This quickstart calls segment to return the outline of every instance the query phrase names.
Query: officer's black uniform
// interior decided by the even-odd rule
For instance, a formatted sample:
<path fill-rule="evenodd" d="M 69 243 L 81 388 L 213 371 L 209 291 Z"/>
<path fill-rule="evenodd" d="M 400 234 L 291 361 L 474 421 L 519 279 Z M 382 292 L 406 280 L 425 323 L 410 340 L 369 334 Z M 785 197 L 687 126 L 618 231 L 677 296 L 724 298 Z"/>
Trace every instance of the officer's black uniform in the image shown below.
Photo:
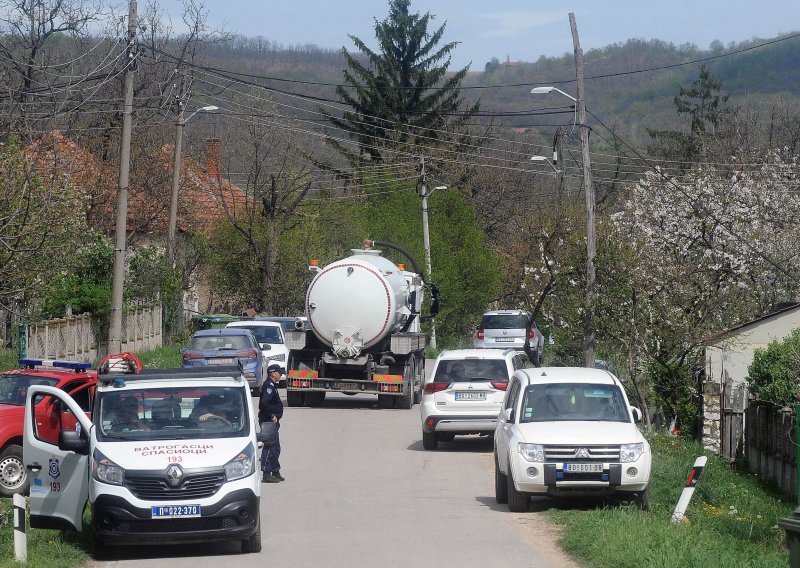
<path fill-rule="evenodd" d="M 278 418 L 278 428 L 280 428 L 280 420 L 283 414 L 283 404 L 279 396 L 277 384 L 270 379 L 263 384 L 259 404 L 259 422 L 265 422 L 272 421 L 273 416 Z M 263 447 L 261 459 L 261 467 L 264 481 L 281 481 L 279 457 L 281 450 L 279 439 L 274 443 Z M 279 371 L 282 375 L 285 371 L 279 366 L 274 364 L 268 367 L 268 376 L 274 371 Z"/>

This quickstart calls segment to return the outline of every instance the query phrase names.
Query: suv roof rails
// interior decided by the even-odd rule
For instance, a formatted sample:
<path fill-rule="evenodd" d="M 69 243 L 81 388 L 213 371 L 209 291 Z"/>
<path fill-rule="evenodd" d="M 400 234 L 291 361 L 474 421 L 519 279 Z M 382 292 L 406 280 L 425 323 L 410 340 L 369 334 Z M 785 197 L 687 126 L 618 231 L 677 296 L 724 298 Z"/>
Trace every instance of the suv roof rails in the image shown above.
<path fill-rule="evenodd" d="M 238 379 L 242 379 L 242 371 L 239 366 L 233 365 L 217 366 L 186 368 L 145 369 L 139 374 L 111 374 L 103 376 L 100 381 L 102 385 L 115 385 L 123 386 L 128 382 L 146 381 L 184 378 L 189 379 L 196 378 L 200 379 L 207 378 L 221 377 Z"/>

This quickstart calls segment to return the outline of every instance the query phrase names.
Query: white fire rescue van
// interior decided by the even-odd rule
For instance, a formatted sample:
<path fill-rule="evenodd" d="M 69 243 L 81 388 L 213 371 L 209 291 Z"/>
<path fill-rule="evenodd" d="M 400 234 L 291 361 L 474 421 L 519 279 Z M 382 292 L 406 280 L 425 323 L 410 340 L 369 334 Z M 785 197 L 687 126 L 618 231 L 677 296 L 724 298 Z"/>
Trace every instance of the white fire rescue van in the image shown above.
<path fill-rule="evenodd" d="M 24 461 L 30 477 L 30 501 L 31 527 L 82 530 L 84 508 L 88 499 L 97 554 L 102 555 L 105 545 L 174 543 L 196 541 L 240 540 L 243 552 L 258 552 L 262 548 L 259 518 L 260 484 L 258 465 L 257 417 L 252 413 L 248 384 L 237 367 L 147 370 L 139 374 L 101 374 L 90 419 L 70 396 L 57 388 L 39 385 L 28 389 L 24 436 Z M 54 399 L 55 413 L 77 417 L 77 426 L 60 430 L 57 444 L 41 435 L 33 407 L 42 397 Z"/>

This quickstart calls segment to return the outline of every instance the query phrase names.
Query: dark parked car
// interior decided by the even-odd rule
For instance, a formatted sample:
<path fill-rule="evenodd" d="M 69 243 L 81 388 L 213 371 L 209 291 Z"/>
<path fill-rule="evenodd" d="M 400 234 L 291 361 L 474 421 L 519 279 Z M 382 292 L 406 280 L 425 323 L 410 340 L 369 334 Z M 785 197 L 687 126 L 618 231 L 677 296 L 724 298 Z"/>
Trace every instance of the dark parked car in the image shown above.
<path fill-rule="evenodd" d="M 254 395 L 259 395 L 266 376 L 261 349 L 252 331 L 244 328 L 226 328 L 222 329 L 208 329 L 195 332 L 188 348 L 183 350 L 182 368 L 204 366 L 241 364 L 244 376 L 247 380 Z"/>

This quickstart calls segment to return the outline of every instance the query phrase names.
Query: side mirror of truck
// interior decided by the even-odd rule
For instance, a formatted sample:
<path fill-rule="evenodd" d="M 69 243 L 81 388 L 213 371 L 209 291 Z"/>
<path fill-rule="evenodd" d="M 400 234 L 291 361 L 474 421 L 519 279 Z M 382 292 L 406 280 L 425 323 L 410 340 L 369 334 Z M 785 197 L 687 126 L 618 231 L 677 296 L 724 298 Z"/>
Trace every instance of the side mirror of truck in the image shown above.
<path fill-rule="evenodd" d="M 432 317 L 438 314 L 440 308 L 439 291 L 438 286 L 432 284 L 430 286 L 431 294 L 430 313 Z"/>
<path fill-rule="evenodd" d="M 89 452 L 89 443 L 88 439 L 83 438 L 80 433 L 74 430 L 61 430 L 59 433 L 59 449 L 66 451 L 70 451 L 87 456 Z"/>

